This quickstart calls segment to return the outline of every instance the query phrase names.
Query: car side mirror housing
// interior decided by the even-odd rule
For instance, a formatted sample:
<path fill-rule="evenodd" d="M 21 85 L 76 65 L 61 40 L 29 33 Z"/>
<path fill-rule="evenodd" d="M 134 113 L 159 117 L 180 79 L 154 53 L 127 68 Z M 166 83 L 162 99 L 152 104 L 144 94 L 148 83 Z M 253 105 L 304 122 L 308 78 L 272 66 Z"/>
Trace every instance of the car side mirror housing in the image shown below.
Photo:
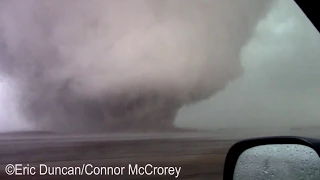
<path fill-rule="evenodd" d="M 264 179 L 273 180 L 320 180 L 320 140 L 301 137 L 289 137 L 269 137 L 250 139 L 239 142 L 231 147 L 227 155 L 225 162 L 223 178 L 225 180 L 266 180 Z"/>

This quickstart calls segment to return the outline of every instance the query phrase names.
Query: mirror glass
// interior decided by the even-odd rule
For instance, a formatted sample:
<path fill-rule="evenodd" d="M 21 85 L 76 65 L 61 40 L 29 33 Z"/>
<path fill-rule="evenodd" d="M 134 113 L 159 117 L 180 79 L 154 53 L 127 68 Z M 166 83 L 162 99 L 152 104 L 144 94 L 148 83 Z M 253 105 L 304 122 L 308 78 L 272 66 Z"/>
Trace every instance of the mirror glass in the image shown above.
<path fill-rule="evenodd" d="M 303 145 L 293 144 L 273 144 L 271 145 L 267 145 L 257 146 L 249 149 L 245 151 L 239 156 L 235 169 L 233 179 L 236 180 L 320 180 L 320 159 L 316 151 L 309 147 Z"/>

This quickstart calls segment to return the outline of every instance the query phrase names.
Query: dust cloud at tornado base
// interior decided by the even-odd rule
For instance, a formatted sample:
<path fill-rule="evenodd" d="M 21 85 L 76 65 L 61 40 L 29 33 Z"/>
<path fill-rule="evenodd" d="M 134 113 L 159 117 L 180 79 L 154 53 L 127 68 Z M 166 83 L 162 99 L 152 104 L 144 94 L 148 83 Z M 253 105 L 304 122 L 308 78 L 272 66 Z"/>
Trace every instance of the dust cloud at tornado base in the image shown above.
<path fill-rule="evenodd" d="M 241 75 L 243 70 L 239 56 L 242 48 L 250 39 L 255 26 L 268 12 L 272 1 L 245 0 L 241 1 L 196 0 L 158 1 L 154 0 L 118 1 L 114 0 L 104 1 L 95 0 L 45 1 L 35 0 L 15 1 L 5 0 L 0 2 L 0 66 L 3 77 L 8 77 L 13 83 L 10 100 L 12 111 L 7 110 L 2 114 L 3 118 L 0 122 L 10 121 L 17 126 L 21 126 L 21 123 L 13 123 L 17 119 L 27 122 L 37 129 L 64 132 L 91 131 L 118 131 L 135 130 L 139 131 L 158 130 L 174 130 L 173 124 L 177 111 L 185 105 L 199 102 L 212 96 L 226 87 L 228 83 Z M 12 117 L 14 111 L 17 117 Z"/>

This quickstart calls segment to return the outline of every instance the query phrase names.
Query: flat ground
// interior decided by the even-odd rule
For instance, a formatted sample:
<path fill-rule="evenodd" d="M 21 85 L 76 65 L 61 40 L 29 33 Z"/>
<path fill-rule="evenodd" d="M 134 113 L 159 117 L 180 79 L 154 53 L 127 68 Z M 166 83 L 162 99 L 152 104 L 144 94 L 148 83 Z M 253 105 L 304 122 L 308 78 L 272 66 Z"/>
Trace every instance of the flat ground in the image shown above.
<path fill-rule="evenodd" d="M 20 179 L 18 180 L 31 179 L 116 179 L 176 179 L 174 176 L 134 175 L 128 175 L 129 164 L 143 166 L 150 164 L 155 167 L 182 167 L 178 179 L 213 179 L 217 180 L 222 179 L 223 166 L 225 157 L 228 150 L 236 141 L 249 137 L 270 135 L 270 132 L 266 134 L 261 132 L 257 135 L 236 132 L 235 130 L 228 131 L 224 130 L 214 132 L 196 133 L 134 134 L 94 134 L 78 135 L 62 134 L 58 135 L 49 133 L 32 133 L 4 134 L 0 135 L 0 179 Z M 90 171 L 95 167 L 125 167 L 121 175 L 112 174 L 117 172 L 109 170 L 109 175 L 60 176 L 39 175 L 40 171 L 44 172 L 45 168 L 39 169 L 40 164 L 44 164 L 48 167 L 82 167 L 83 165 L 92 164 Z M 21 164 L 24 168 L 25 174 L 31 172 L 29 167 L 35 167 L 36 175 L 8 176 L 5 171 L 6 164 Z M 271 135 L 290 135 L 285 131 L 274 133 Z M 23 174 L 23 169 L 17 171 Z"/>

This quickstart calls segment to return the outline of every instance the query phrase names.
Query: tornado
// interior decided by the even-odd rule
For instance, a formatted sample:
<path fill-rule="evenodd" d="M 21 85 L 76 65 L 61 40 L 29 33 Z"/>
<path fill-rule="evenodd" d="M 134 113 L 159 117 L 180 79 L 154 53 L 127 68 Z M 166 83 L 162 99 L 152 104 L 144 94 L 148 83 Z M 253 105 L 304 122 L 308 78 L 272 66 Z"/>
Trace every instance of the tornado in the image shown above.
<path fill-rule="evenodd" d="M 183 106 L 201 101 L 215 95 L 243 73 L 240 57 L 242 49 L 250 39 L 258 22 L 265 17 L 274 2 L 270 0 L 126 0 L 28 0 L 19 1 L 2 0 L 0 4 L 0 71 L 14 81 L 17 97 L 11 101 L 16 101 L 17 107 L 24 121 L 34 125 L 35 129 L 58 132 L 115 132 L 178 131 L 174 124 L 177 111 Z"/>

